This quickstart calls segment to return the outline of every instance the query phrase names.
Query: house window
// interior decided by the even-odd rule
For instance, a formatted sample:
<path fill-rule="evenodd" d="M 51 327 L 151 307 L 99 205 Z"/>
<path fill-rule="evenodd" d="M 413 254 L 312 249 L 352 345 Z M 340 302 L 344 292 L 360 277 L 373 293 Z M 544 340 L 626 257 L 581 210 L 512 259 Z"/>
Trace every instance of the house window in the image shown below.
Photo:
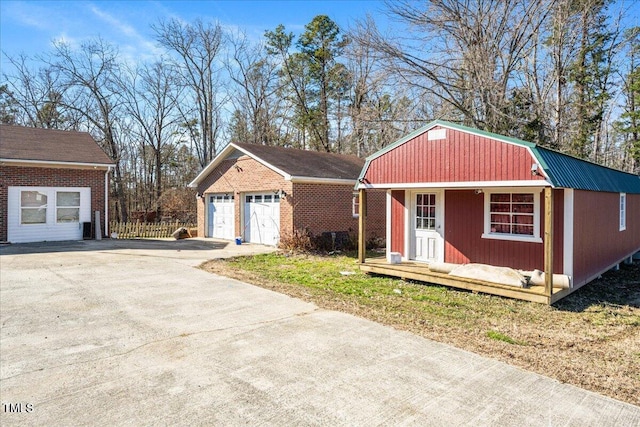
<path fill-rule="evenodd" d="M 47 194 L 37 191 L 21 191 L 21 224 L 46 224 L 47 204 Z"/>
<path fill-rule="evenodd" d="M 622 231 L 626 230 L 626 193 L 620 193 L 620 207 L 619 226 L 619 230 Z"/>
<path fill-rule="evenodd" d="M 359 216 L 359 193 L 355 192 L 354 194 L 353 192 L 352 203 L 352 214 L 353 218 L 358 218 Z"/>
<path fill-rule="evenodd" d="M 56 192 L 56 223 L 75 223 L 79 222 L 80 210 L 80 192 L 71 192 L 66 191 L 64 192 Z"/>
<path fill-rule="evenodd" d="M 532 192 L 519 191 L 517 192 L 488 192 L 485 197 L 485 231 L 482 237 L 507 240 L 540 241 L 539 220 L 540 215 L 539 210 L 539 195 Z"/>

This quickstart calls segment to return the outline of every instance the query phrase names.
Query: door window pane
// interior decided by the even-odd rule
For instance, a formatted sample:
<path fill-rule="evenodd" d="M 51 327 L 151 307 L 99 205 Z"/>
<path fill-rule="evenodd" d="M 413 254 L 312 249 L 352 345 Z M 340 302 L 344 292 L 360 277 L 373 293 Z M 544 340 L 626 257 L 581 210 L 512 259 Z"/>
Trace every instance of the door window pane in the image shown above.
<path fill-rule="evenodd" d="M 36 191 L 21 191 L 21 224 L 42 224 L 46 223 L 47 199 L 47 194 Z"/>
<path fill-rule="evenodd" d="M 57 192 L 57 206 L 61 207 L 62 206 L 67 206 L 80 207 L 80 192 Z"/>
<path fill-rule="evenodd" d="M 56 213 L 56 221 L 60 223 L 68 223 L 79 222 L 79 208 L 57 208 Z"/>
<path fill-rule="evenodd" d="M 56 192 L 56 222 L 61 223 L 70 223 L 79 222 L 80 198 L 80 192 Z"/>
<path fill-rule="evenodd" d="M 429 230 L 435 230 L 436 202 L 436 194 L 418 194 L 416 197 L 416 229 Z"/>

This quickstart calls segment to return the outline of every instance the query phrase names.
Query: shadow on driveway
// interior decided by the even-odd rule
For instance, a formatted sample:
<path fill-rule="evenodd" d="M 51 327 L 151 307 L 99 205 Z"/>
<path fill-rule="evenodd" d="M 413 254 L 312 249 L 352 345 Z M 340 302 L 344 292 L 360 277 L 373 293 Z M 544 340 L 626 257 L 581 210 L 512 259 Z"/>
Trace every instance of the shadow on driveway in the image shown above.
<path fill-rule="evenodd" d="M 208 239 L 184 239 L 180 240 L 168 239 L 104 239 L 100 240 L 66 241 L 13 244 L 4 244 L 0 245 L 0 255 L 12 255 L 46 253 L 73 252 L 101 251 L 110 250 L 140 250 L 151 251 L 155 250 L 202 251 L 221 250 L 236 245 L 232 242 Z"/>

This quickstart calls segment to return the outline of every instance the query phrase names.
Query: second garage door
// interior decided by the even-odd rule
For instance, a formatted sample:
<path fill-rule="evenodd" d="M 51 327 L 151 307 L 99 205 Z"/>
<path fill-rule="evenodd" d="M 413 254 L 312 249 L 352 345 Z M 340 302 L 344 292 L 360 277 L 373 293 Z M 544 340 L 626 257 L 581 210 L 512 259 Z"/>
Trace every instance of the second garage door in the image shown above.
<path fill-rule="evenodd" d="M 244 221 L 245 225 L 245 234 L 244 239 L 248 242 L 269 245 L 277 245 L 280 235 L 280 196 L 272 194 L 251 194 L 245 196 L 245 217 Z"/>

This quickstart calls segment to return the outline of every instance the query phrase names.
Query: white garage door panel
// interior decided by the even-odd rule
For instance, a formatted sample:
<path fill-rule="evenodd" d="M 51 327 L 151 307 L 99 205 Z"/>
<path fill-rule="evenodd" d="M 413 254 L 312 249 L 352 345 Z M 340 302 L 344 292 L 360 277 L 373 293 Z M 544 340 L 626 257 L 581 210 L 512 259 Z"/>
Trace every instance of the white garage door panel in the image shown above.
<path fill-rule="evenodd" d="M 280 199 L 278 195 L 270 194 L 260 194 L 246 195 L 245 198 L 244 220 L 245 224 L 245 241 L 252 243 L 256 243 L 268 245 L 277 245 L 280 235 Z"/>
<path fill-rule="evenodd" d="M 208 196 L 208 223 L 207 236 L 217 238 L 230 240 L 234 239 L 234 222 L 235 217 L 234 212 L 234 196 L 226 194 L 213 194 Z"/>
<path fill-rule="evenodd" d="M 87 187 L 8 187 L 8 241 L 15 243 L 46 241 L 80 240 L 83 236 L 82 222 L 91 222 L 91 189 Z M 36 191 L 46 197 L 46 202 L 37 210 L 42 213 L 45 223 L 31 224 L 23 224 L 21 216 L 21 195 L 22 191 Z M 57 222 L 57 209 L 66 209 L 56 206 L 57 192 L 80 192 L 79 222 Z"/>

